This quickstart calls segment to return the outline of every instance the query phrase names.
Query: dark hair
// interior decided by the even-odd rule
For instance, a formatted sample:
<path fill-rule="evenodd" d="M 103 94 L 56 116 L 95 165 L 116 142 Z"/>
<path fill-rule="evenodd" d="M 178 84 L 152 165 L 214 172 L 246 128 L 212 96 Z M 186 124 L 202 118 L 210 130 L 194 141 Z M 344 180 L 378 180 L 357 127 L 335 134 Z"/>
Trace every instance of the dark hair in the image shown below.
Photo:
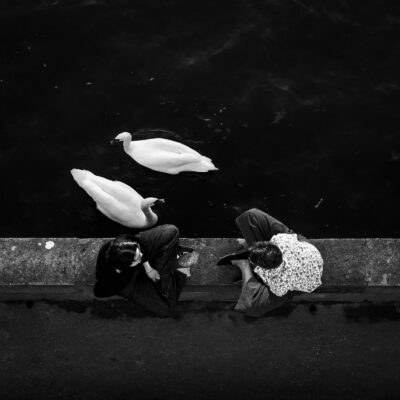
<path fill-rule="evenodd" d="M 134 240 L 126 236 L 122 235 L 112 240 L 106 256 L 111 263 L 116 267 L 122 270 L 127 268 L 131 265 L 134 260 L 137 249 L 141 250 L 139 244 Z"/>
<path fill-rule="evenodd" d="M 249 259 L 250 263 L 254 266 L 258 266 L 265 269 L 272 269 L 276 268 L 281 264 L 283 259 L 281 250 L 275 245 L 269 242 L 265 241 L 259 241 L 249 248 Z"/>

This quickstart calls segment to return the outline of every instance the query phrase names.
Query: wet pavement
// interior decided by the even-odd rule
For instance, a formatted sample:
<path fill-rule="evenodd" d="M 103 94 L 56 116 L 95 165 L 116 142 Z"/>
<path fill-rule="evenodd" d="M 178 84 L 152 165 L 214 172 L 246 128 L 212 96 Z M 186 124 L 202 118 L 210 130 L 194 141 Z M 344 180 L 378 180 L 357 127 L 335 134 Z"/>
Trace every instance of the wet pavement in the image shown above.
<path fill-rule="evenodd" d="M 220 304 L 198 305 L 189 303 L 183 304 L 182 315 L 177 319 L 161 319 L 149 317 L 121 302 L 4 302 L 0 303 L 0 396 L 1 400 L 12 399 L 206 399 L 392 399 L 400 397 L 400 390 L 397 381 L 400 371 L 399 361 L 400 353 L 400 308 L 395 303 L 377 304 L 290 304 L 261 319 L 246 318 Z"/>

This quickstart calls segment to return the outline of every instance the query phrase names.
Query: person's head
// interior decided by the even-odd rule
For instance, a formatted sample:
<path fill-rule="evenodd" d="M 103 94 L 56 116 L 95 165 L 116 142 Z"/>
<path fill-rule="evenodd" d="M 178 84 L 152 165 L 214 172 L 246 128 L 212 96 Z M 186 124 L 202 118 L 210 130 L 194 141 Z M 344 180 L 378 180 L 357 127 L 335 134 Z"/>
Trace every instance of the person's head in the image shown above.
<path fill-rule="evenodd" d="M 115 268 L 118 273 L 122 272 L 128 268 L 134 267 L 140 263 L 143 255 L 140 248 L 139 244 L 135 241 L 131 239 L 124 237 L 118 237 L 112 241 L 107 256 L 111 263 L 115 265 Z"/>
<path fill-rule="evenodd" d="M 254 268 L 257 266 L 266 269 L 272 269 L 276 268 L 281 264 L 283 259 L 281 250 L 275 245 L 269 242 L 265 241 L 259 241 L 249 248 L 249 256 L 248 258 L 251 266 Z"/>

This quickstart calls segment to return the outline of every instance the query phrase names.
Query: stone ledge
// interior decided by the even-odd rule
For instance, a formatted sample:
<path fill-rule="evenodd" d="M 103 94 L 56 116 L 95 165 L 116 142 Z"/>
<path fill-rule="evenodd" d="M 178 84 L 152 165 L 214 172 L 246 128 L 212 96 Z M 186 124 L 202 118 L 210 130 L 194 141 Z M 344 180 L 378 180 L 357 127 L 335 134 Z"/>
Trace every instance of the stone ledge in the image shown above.
<path fill-rule="evenodd" d="M 108 298 L 94 298 L 93 293 L 92 286 L 63 286 L 59 285 L 51 286 L 29 286 L 9 285 L 7 286 L 0 286 L 0 302 L 30 302 L 47 301 L 60 302 L 65 301 L 88 302 L 126 301 L 120 297 L 116 296 Z M 309 294 L 294 295 L 291 302 L 296 303 L 360 303 L 364 302 L 375 303 L 400 303 L 400 287 L 380 287 L 356 288 L 352 287 L 340 288 L 328 288 L 326 287 Z M 185 302 L 220 303 L 233 304 L 237 301 L 240 291 L 240 287 L 227 285 L 221 286 L 198 286 L 190 285 L 185 287 L 181 295 L 180 300 Z"/>
<path fill-rule="evenodd" d="M 96 257 L 100 247 L 107 239 L 51 238 L 0 238 L 0 286 L 22 285 L 63 286 L 79 286 L 92 285 L 94 281 L 94 272 Z M 322 254 L 324 259 L 323 287 L 335 287 L 339 288 L 352 287 L 393 287 L 400 286 L 400 239 L 314 239 L 312 241 Z M 217 266 L 216 262 L 222 255 L 242 249 L 235 238 L 200 238 L 198 239 L 180 239 L 183 244 L 193 247 L 198 254 L 198 261 L 192 268 L 192 276 L 188 281 L 188 286 L 210 286 L 231 285 L 234 268 L 227 266 Z"/>

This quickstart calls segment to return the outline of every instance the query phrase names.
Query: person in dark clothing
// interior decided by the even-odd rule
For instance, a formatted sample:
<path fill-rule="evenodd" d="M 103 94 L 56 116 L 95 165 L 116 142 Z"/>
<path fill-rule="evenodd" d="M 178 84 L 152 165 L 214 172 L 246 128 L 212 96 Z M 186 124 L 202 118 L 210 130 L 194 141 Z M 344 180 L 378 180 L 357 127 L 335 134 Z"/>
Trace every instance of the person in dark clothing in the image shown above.
<path fill-rule="evenodd" d="M 177 270 L 177 251 L 179 239 L 179 229 L 173 225 L 161 225 L 134 235 L 121 235 L 103 245 L 98 253 L 96 268 L 96 283 L 94 287 L 94 296 L 99 297 L 106 297 L 118 295 L 127 299 L 132 302 L 141 306 L 148 311 L 160 317 L 166 317 L 175 316 L 177 301 L 185 283 L 186 275 Z"/>

